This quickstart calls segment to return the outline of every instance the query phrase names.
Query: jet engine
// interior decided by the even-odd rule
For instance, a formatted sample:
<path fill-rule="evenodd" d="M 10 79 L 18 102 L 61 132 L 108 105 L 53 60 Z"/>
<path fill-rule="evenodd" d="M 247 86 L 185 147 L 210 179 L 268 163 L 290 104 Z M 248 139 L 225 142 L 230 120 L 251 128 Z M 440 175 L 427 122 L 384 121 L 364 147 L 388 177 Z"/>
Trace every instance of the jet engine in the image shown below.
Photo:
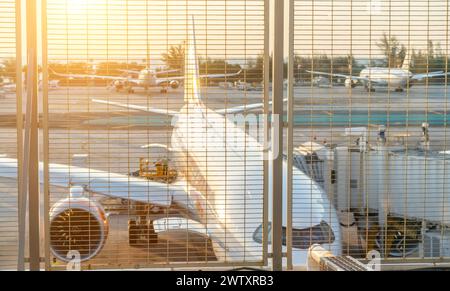
<path fill-rule="evenodd" d="M 67 258 L 69 251 L 78 251 L 80 254 L 81 261 L 89 260 L 94 257 L 100 252 L 104 245 L 108 234 L 109 228 L 107 217 L 104 210 L 100 204 L 85 197 L 71 197 L 73 198 L 64 199 L 56 203 L 50 211 L 50 248 L 54 256 L 60 260 L 67 261 L 72 258 Z"/>
<path fill-rule="evenodd" d="M 345 81 L 345 87 L 348 88 L 355 88 L 356 86 L 356 82 L 350 78 L 346 78 Z"/>
<path fill-rule="evenodd" d="M 172 80 L 170 83 L 170 87 L 173 89 L 178 89 L 180 85 L 180 82 L 176 80 Z"/>
<path fill-rule="evenodd" d="M 116 91 L 117 92 L 118 92 L 123 89 L 124 89 L 125 85 L 123 81 L 117 80 L 116 80 L 112 82 L 112 86 L 110 87 L 113 87 Z"/>

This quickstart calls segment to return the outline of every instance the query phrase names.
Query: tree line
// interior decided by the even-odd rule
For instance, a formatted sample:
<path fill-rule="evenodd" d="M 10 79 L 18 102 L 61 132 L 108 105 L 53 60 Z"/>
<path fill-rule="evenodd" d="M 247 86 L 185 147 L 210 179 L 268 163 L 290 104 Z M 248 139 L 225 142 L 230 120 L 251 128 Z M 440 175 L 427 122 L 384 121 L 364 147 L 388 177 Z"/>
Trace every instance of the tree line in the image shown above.
<path fill-rule="evenodd" d="M 394 68 L 400 68 L 408 56 L 410 64 L 409 70 L 415 74 L 436 71 L 446 71 L 448 66 L 448 57 L 439 44 L 429 40 L 425 50 L 412 50 L 409 54 L 405 45 L 400 42 L 396 36 L 384 34 L 378 42 L 377 46 L 384 56 L 384 60 L 379 66 Z M 317 71 L 348 75 L 357 75 L 365 66 L 361 64 L 351 55 L 331 56 L 324 54 L 310 56 L 294 55 L 294 74 L 296 81 L 311 81 L 315 76 L 307 71 Z M 70 62 L 66 64 L 54 63 L 49 64 L 50 72 L 50 78 L 59 79 L 64 83 L 82 83 L 91 82 L 103 84 L 109 81 L 95 80 L 69 80 L 53 75 L 52 71 L 75 74 L 90 74 L 114 76 L 122 76 L 131 75 L 126 70 L 137 71 L 144 69 L 145 65 L 134 62 L 119 62 L 115 61 L 101 62 L 94 66 L 87 62 Z M 259 83 L 263 81 L 264 63 L 264 57 L 262 53 L 254 57 L 247 59 L 244 66 L 222 58 L 199 57 L 199 64 L 200 74 L 212 74 L 233 73 L 243 69 L 241 75 L 225 79 L 231 82 L 242 80 L 251 83 Z M 183 44 L 178 44 L 170 47 L 166 53 L 161 54 L 161 59 L 165 65 L 164 70 L 168 69 L 177 71 L 163 75 L 167 77 L 183 75 L 185 50 Z M 16 62 L 14 58 L 3 60 L 0 69 L 0 76 L 15 81 L 15 70 Z M 269 65 L 270 79 L 272 72 L 272 58 L 270 57 Z M 286 78 L 288 66 L 285 61 L 284 66 L 284 73 Z M 210 81 L 217 82 L 226 81 L 222 78 Z M 22 70 L 26 72 L 26 65 Z"/>

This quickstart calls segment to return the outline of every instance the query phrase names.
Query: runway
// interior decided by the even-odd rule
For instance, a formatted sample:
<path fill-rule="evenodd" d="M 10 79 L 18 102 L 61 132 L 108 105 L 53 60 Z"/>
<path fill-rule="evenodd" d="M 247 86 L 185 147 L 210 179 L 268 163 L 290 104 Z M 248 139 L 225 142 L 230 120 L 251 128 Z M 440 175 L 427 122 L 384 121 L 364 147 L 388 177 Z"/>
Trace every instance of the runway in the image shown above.
<path fill-rule="evenodd" d="M 127 174 L 138 169 L 140 157 L 149 157 L 149 151 L 144 146 L 153 143 L 169 145 L 171 137 L 171 118 L 92 102 L 92 98 L 175 111 L 183 107 L 183 88 L 171 90 L 165 95 L 156 90 L 145 92 L 137 90 L 134 94 L 112 92 L 100 87 L 67 87 L 49 91 L 49 141 L 50 163 L 69 164 L 117 173 Z M 407 143 L 414 147 L 421 138 L 421 122 L 430 122 L 432 148 L 443 149 L 447 144 L 448 128 L 448 87 L 434 85 L 429 87 L 421 86 L 412 87 L 408 92 L 399 93 L 382 90 L 368 94 L 361 86 L 351 90 L 344 87 L 325 88 L 295 87 L 294 94 L 295 113 L 294 146 L 313 140 L 330 144 L 350 143 L 355 141 L 343 134 L 346 127 L 367 127 L 369 131 L 369 142 L 375 142 L 378 125 L 385 125 L 390 135 L 408 132 Z M 94 259 L 83 264 L 84 268 L 109 267 L 151 266 L 171 262 L 215 261 L 210 244 L 207 240 L 190 236 L 162 237 L 158 244 L 139 248 L 129 246 L 127 234 L 127 214 L 117 212 L 108 217 L 111 224 L 110 236 L 102 252 Z M 15 180 L 0 179 L 0 269 L 15 268 L 17 254 L 17 185 Z M 0 107 L 0 155 L 17 158 L 15 94 L 6 93 Z M 211 87 L 203 89 L 203 101 L 210 108 L 219 109 L 262 102 L 264 92 L 229 90 Z M 52 188 L 50 195 L 51 204 L 68 195 L 67 189 Z M 64 267 L 59 261 L 53 264 L 57 268 Z"/>

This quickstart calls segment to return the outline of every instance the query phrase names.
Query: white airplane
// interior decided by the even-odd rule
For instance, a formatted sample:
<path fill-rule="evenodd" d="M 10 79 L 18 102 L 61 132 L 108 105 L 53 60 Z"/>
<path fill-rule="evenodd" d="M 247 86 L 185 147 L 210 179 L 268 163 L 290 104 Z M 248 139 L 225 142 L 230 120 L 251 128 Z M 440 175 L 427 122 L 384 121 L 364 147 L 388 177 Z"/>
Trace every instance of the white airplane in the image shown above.
<path fill-rule="evenodd" d="M 91 74 L 92 75 L 84 74 L 66 74 L 58 73 L 52 70 L 52 73 L 57 76 L 72 79 L 93 79 L 110 80 L 113 82 L 107 87 L 114 87 L 117 93 L 124 89 L 129 93 L 134 93 L 134 87 L 142 87 L 146 91 L 152 87 L 161 87 L 161 93 L 167 93 L 167 88 L 178 89 L 184 78 L 183 76 L 165 77 L 163 76 L 171 73 L 178 72 L 178 70 L 156 71 L 145 69 L 140 71 L 126 70 L 120 70 L 127 74 L 127 76 L 106 76 Z M 222 74 L 212 74 L 200 75 L 199 78 L 219 78 L 232 77 L 241 74 L 242 70 L 241 70 L 236 73 Z M 131 74 L 137 75 L 137 78 L 133 78 L 129 76 Z"/>
<path fill-rule="evenodd" d="M 80 251 L 82 260 L 89 260 L 98 254 L 107 240 L 108 230 L 108 216 L 97 197 L 114 197 L 142 206 L 181 210 L 182 215 L 166 216 L 151 220 L 148 216 L 130 212 L 139 219 L 131 221 L 130 243 L 134 244 L 136 240 L 131 230 L 138 231 L 148 237 L 171 232 L 194 232 L 211 240 L 215 255 L 219 261 L 236 264 L 240 262 L 258 261 L 262 259 L 263 243 L 263 231 L 270 233 L 270 226 L 263 230 L 263 207 L 262 196 L 263 174 L 263 146 L 253 137 L 246 133 L 245 127 L 238 126 L 224 114 L 240 114 L 249 109 L 263 108 L 261 103 L 220 110 L 211 110 L 202 102 L 195 46 L 195 36 L 192 32 L 186 56 L 185 105 L 177 112 L 98 100 L 93 101 L 155 114 L 168 114 L 174 118 L 171 144 L 168 150 L 180 174 L 175 182 L 168 184 L 125 175 L 67 165 L 49 164 L 49 183 L 54 186 L 70 187 L 70 197 L 57 202 L 50 210 L 50 245 L 53 256 L 65 262 L 67 253 L 72 250 Z M 293 167 L 293 193 L 295 201 L 293 208 L 293 262 L 297 265 L 305 265 L 307 260 L 307 249 L 313 244 L 320 244 L 338 255 L 341 251 L 341 233 L 336 211 L 322 189 L 299 169 Z M 0 158 L 0 177 L 15 178 L 17 174 L 17 160 Z M 283 160 L 283 185 L 283 244 L 286 244 L 286 205 L 287 161 Z M 273 214 L 269 211 L 269 222 Z M 271 169 L 268 175 L 270 180 L 272 173 Z M 272 169 L 272 161 L 268 168 Z"/>
<path fill-rule="evenodd" d="M 410 72 L 410 65 L 409 54 L 406 55 L 402 68 L 371 67 L 367 67 L 361 71 L 359 76 L 312 71 L 306 71 L 309 73 L 316 75 L 340 78 L 345 78 L 345 86 L 348 88 L 354 88 L 360 83 L 364 86 L 367 91 L 374 92 L 376 87 L 381 87 L 388 88 L 388 90 L 395 90 L 395 92 L 403 92 L 404 90 L 413 86 L 415 82 L 428 78 L 445 76 L 450 74 L 449 72 L 438 71 L 421 74 L 414 74 Z"/>

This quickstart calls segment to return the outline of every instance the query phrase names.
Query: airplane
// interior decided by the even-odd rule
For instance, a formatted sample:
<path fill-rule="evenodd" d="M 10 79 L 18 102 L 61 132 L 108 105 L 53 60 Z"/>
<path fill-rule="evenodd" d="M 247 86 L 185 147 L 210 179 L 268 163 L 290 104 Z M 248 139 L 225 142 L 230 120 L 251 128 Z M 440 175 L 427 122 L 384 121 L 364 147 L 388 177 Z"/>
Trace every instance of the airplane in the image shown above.
<path fill-rule="evenodd" d="M 348 88 L 355 88 L 359 83 L 363 85 L 367 92 L 375 92 L 375 87 L 383 87 L 395 90 L 395 92 L 402 92 L 406 89 L 412 87 L 415 82 L 420 81 L 424 79 L 436 77 L 442 77 L 450 74 L 449 72 L 438 71 L 420 74 L 414 74 L 410 72 L 410 65 L 409 54 L 407 54 L 401 68 L 371 67 L 367 67 L 361 71 L 359 76 L 313 71 L 307 71 L 307 72 L 315 75 L 339 78 L 345 79 L 345 86 Z"/>
<path fill-rule="evenodd" d="M 91 74 L 66 74 L 58 73 L 53 70 L 49 70 L 55 75 L 61 77 L 72 79 L 80 78 L 85 79 L 91 79 L 112 80 L 108 88 L 114 87 L 117 93 L 124 89 L 129 93 L 134 93 L 134 87 L 143 87 L 145 91 L 152 87 L 161 87 L 161 93 L 167 93 L 167 88 L 178 89 L 184 78 L 183 76 L 165 77 L 159 77 L 159 76 L 171 73 L 177 72 L 180 70 L 155 71 L 148 69 L 144 69 L 140 71 L 126 70 L 119 70 L 129 75 L 125 76 L 106 76 Z M 243 72 L 241 70 L 235 73 L 223 74 L 212 74 L 200 75 L 199 78 L 221 78 L 238 76 Z M 137 78 L 133 78 L 129 76 L 130 74 L 137 75 Z"/>
<path fill-rule="evenodd" d="M 170 145 L 167 150 L 179 173 L 177 180 L 169 184 L 131 176 L 69 165 L 49 164 L 49 185 L 70 188 L 70 196 L 53 204 L 49 214 L 50 243 L 51 252 L 57 260 L 68 261 L 67 254 L 73 250 L 79 250 L 82 262 L 88 260 L 100 253 L 107 239 L 109 230 L 108 215 L 98 197 L 110 197 L 128 201 L 128 205 L 136 205 L 136 212 L 128 209 L 127 214 L 136 218 L 129 221 L 129 244 L 136 245 L 135 231 L 153 241 L 160 235 L 174 232 L 195 233 L 210 240 L 218 261 L 237 265 L 241 262 L 262 261 L 263 233 L 270 233 L 272 216 L 270 202 L 273 195 L 269 189 L 268 228 L 263 230 L 262 186 L 263 182 L 263 145 L 246 132 L 245 127 L 236 125 L 228 114 L 241 114 L 251 109 L 263 108 L 263 103 L 259 103 L 217 110 L 208 109 L 201 94 L 193 24 L 185 60 L 186 65 L 184 95 L 184 106 L 178 111 L 163 110 L 149 107 L 98 100 L 91 101 L 141 111 L 151 114 L 166 114 L 173 117 L 173 129 Z M 293 261 L 295 265 L 306 265 L 308 247 L 318 243 L 338 256 L 341 252 L 341 232 L 336 210 L 323 190 L 306 174 L 294 166 L 293 171 L 293 195 L 296 202 L 293 206 Z M 17 178 L 17 159 L 0 158 L 0 177 Z M 283 159 L 283 245 L 286 252 L 287 174 L 287 159 Z M 150 218 L 145 211 L 139 212 L 138 208 L 145 209 L 178 209 L 180 214 L 170 216 L 166 213 L 159 218 Z M 273 172 L 272 162 L 269 158 L 269 182 Z M 43 175 L 43 166 L 41 162 L 39 174 Z M 271 245 L 270 234 L 267 245 Z"/>

